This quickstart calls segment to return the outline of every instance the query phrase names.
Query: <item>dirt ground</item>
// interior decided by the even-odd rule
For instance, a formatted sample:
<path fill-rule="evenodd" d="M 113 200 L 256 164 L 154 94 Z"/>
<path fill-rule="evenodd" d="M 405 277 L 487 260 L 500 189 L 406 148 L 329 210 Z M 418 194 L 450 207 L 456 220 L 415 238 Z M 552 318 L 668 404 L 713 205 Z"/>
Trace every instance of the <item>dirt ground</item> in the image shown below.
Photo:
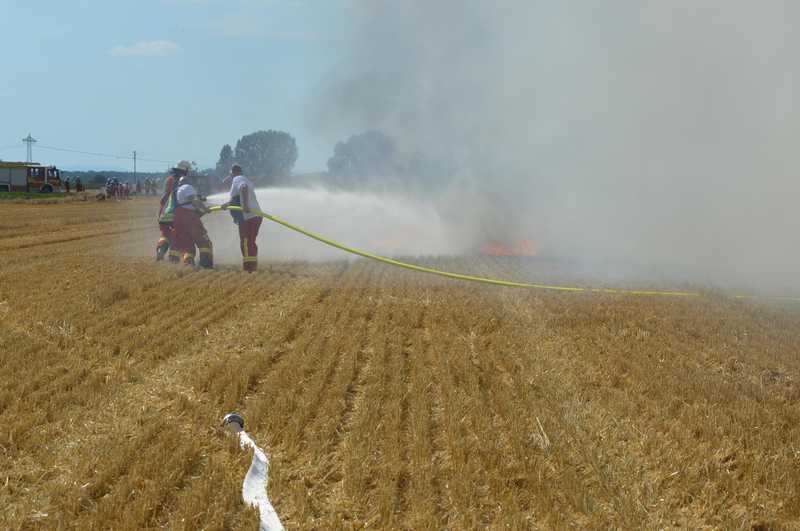
<path fill-rule="evenodd" d="M 244 414 L 248 431 L 271 457 L 269 495 L 287 529 L 419 529 L 702 528 L 739 529 L 800 528 L 800 305 L 736 300 L 713 294 L 695 299 L 552 293 L 479 286 L 429 277 L 359 260 L 327 263 L 264 263 L 257 275 L 242 274 L 234 264 L 206 272 L 151 262 L 156 233 L 153 200 L 0 206 L 0 529 L 256 529 L 256 513 L 242 504 L 240 485 L 251 458 L 219 427 L 222 416 L 233 409 Z M 520 258 L 421 259 L 427 266 L 534 280 Z"/>

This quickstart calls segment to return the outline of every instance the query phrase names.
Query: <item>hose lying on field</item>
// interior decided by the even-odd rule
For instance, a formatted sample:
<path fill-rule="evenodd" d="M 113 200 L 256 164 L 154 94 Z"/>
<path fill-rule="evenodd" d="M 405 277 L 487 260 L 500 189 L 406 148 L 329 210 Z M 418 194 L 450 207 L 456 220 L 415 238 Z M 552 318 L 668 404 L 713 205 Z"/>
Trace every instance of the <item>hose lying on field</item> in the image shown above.
<path fill-rule="evenodd" d="M 648 296 L 697 297 L 702 293 L 685 291 L 649 290 L 636 290 L 566 286 L 519 282 L 448 272 L 409 263 L 378 255 L 342 244 L 271 215 L 251 208 L 250 213 L 278 224 L 325 244 L 349 253 L 386 264 L 414 271 L 431 274 L 453 279 L 509 287 L 536 289 L 566 292 L 580 292 L 618 294 Z M 800 298 L 788 297 L 762 297 L 766 299 L 800 302 Z M 749 295 L 736 295 L 735 298 L 743 299 L 748 298 L 763 298 Z M 209 211 L 216 212 L 226 210 L 219 206 L 212 206 Z M 228 210 L 242 211 L 241 207 L 229 206 Z"/>
<path fill-rule="evenodd" d="M 242 487 L 243 502 L 259 510 L 260 519 L 259 531 L 284 531 L 284 527 L 266 493 L 268 478 L 269 460 L 266 454 L 244 430 L 244 419 L 240 414 L 233 412 L 224 416 L 222 426 L 229 431 L 238 435 L 241 449 L 253 449 L 252 461 L 244 480 Z"/>

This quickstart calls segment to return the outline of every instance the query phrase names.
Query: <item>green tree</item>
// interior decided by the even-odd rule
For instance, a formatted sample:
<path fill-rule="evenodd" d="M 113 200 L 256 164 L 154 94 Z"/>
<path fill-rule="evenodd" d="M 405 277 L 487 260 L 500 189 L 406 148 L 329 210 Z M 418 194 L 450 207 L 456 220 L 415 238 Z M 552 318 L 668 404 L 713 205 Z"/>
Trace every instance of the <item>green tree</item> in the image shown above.
<path fill-rule="evenodd" d="M 333 156 L 327 162 L 329 173 L 337 184 L 344 187 L 353 187 L 370 183 L 377 184 L 382 182 L 385 184 L 391 182 L 400 172 L 400 166 L 397 160 L 397 151 L 393 140 L 379 131 L 371 130 L 360 134 L 351 136 L 346 142 L 338 142 L 335 147 Z"/>
<path fill-rule="evenodd" d="M 216 176 L 223 178 L 229 174 L 231 168 L 234 163 L 233 150 L 229 144 L 225 144 L 222 148 L 219 157 L 219 159 L 216 165 L 215 172 Z"/>
<path fill-rule="evenodd" d="M 234 153 L 234 161 L 242 166 L 243 172 L 259 184 L 273 185 L 290 175 L 298 156 L 298 151 L 295 139 L 286 132 L 270 130 L 268 131 L 260 131 L 244 136 L 237 142 Z"/>

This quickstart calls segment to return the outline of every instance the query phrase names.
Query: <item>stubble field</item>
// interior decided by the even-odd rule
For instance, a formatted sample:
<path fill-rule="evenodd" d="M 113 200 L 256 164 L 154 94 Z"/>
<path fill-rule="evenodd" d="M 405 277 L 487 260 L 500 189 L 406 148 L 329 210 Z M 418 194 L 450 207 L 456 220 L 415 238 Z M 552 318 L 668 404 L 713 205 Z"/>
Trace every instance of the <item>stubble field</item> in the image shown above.
<path fill-rule="evenodd" d="M 320 263 L 265 263 L 256 275 L 242 274 L 234 264 L 205 272 L 151 262 L 150 254 L 157 235 L 153 201 L 0 206 L 0 529 L 255 529 L 257 514 L 242 505 L 239 488 L 250 459 L 218 425 L 226 411 L 241 411 L 251 435 L 271 457 L 269 495 L 287 529 L 414 529 L 705 528 L 738 529 L 800 528 L 800 305 L 739 301 L 712 294 L 695 299 L 549 293 L 472 285 L 430 278 L 363 261 Z M 537 262 L 511 258 L 423 259 L 425 264 L 457 271 L 528 279 Z"/>

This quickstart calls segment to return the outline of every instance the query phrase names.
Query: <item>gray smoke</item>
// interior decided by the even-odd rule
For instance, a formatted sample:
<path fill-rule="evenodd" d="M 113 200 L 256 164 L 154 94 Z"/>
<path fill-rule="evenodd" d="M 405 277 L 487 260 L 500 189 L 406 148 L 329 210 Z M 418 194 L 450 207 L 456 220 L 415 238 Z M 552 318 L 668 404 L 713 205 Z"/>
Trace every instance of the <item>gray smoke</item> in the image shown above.
<path fill-rule="evenodd" d="M 401 153 L 436 161 L 439 172 L 425 177 L 436 181 L 441 212 L 464 227 L 465 238 L 533 237 L 546 253 L 642 270 L 654 267 L 690 275 L 694 280 L 745 283 L 757 288 L 800 288 L 800 190 L 795 143 L 800 139 L 799 77 L 800 4 L 791 1 L 681 0 L 666 2 L 612 0 L 600 3 L 569 1 L 487 0 L 351 0 L 347 8 L 357 27 L 341 65 L 315 108 L 318 130 L 354 133 L 374 128 L 393 136 Z"/>

